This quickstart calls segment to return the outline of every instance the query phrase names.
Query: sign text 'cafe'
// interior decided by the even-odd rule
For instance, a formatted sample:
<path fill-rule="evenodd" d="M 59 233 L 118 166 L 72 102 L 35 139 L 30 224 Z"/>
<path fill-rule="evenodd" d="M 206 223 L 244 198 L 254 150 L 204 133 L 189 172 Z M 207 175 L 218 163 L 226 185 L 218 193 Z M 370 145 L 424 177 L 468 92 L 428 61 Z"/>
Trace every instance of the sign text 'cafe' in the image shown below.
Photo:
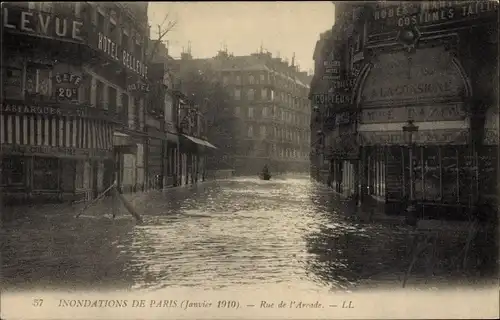
<path fill-rule="evenodd" d="M 102 51 L 109 56 L 120 63 L 127 68 L 131 70 L 143 78 L 147 78 L 147 74 L 148 70 L 147 66 L 141 61 L 125 50 L 119 48 L 119 45 L 114 42 L 109 38 L 105 36 L 100 32 L 98 35 L 98 49 Z"/>

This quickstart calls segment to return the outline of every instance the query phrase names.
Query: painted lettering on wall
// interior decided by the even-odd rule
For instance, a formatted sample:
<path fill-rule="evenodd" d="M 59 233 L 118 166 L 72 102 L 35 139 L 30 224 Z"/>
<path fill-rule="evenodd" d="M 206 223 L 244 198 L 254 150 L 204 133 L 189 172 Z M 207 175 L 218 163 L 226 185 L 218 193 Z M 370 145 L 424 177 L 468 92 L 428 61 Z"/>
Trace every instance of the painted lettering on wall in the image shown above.
<path fill-rule="evenodd" d="M 392 98 L 404 96 L 408 95 L 425 94 L 444 94 L 452 92 L 452 88 L 451 81 L 442 81 L 444 82 L 428 83 L 422 83 L 412 84 L 398 85 L 390 87 L 383 87 L 371 90 L 370 95 L 370 99 L 385 98 Z"/>
<path fill-rule="evenodd" d="M 452 105 L 424 106 L 386 108 L 376 109 L 363 109 L 361 115 L 361 123 L 380 123 L 403 122 L 412 119 L 416 121 L 425 121 L 456 120 L 461 120 L 465 118 L 466 114 L 463 108 L 460 104 L 456 104 Z"/>
<path fill-rule="evenodd" d="M 413 25 L 429 25 L 446 22 L 456 21 L 481 17 L 482 14 L 489 13 L 496 11 L 498 6 L 497 1 L 462 1 L 439 1 L 401 2 L 396 5 L 390 3 L 380 6 L 374 12 L 373 18 L 375 22 L 373 30 L 375 33 L 386 31 L 388 27 L 405 27 Z"/>
<path fill-rule="evenodd" d="M 351 95 L 348 93 L 330 93 L 326 94 L 314 94 L 313 97 L 313 103 L 316 104 L 322 105 L 327 104 L 339 105 L 348 104 L 352 102 Z"/>
<path fill-rule="evenodd" d="M 43 12 L 34 12 L 17 8 L 3 8 L 3 26 L 6 31 L 22 33 L 38 36 L 47 37 L 62 40 L 67 40 L 79 42 L 85 41 L 82 34 L 83 22 L 70 18 L 66 18 Z"/>
<path fill-rule="evenodd" d="M 467 130 L 457 129 L 437 129 L 435 130 L 420 130 L 414 134 L 413 141 L 418 144 L 432 143 L 433 144 L 466 144 L 469 134 Z M 361 131 L 360 134 L 361 140 L 363 145 L 403 145 L 407 144 L 404 134 L 402 131 Z"/>
<path fill-rule="evenodd" d="M 147 78 L 147 74 L 148 70 L 147 66 L 141 61 L 133 55 L 126 50 L 120 48 L 120 46 L 107 37 L 101 33 L 98 33 L 98 39 L 97 48 L 102 51 L 110 57 L 120 63 L 128 69 L 141 76 L 142 77 Z"/>
<path fill-rule="evenodd" d="M 84 116 L 88 115 L 85 109 L 76 108 L 72 105 L 71 108 L 67 108 L 47 106 L 25 105 L 21 104 L 7 103 L 0 103 L 0 111 L 3 113 L 31 114 L 47 115 L 66 116 Z"/>
<path fill-rule="evenodd" d="M 71 73 L 55 73 L 54 80 L 57 100 L 62 101 L 78 101 L 79 97 L 78 93 L 78 89 L 82 80 L 82 76 Z"/>
<path fill-rule="evenodd" d="M 29 154 L 45 154 L 56 155 L 69 156 L 92 157 L 110 157 L 112 154 L 112 152 L 107 150 L 89 149 L 83 149 L 68 147 L 44 146 L 14 145 L 16 144 L 2 144 L 2 150 L 6 153 Z"/>

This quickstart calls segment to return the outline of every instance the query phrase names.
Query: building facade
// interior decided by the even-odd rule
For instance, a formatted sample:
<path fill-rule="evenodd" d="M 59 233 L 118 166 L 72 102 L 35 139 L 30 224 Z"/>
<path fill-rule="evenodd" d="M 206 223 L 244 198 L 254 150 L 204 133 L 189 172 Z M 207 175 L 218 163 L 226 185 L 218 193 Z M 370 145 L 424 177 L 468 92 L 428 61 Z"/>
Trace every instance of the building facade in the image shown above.
<path fill-rule="evenodd" d="M 147 4 L 99 3 L 23 2 L 4 4 L 2 19 L 2 108 L 0 118 L 2 165 L 2 192 L 5 203 L 31 201 L 74 201 L 94 198 L 116 179 L 123 190 L 141 190 L 144 184 L 143 144 L 144 140 L 144 92 L 129 90 L 132 83 L 147 83 L 147 67 L 144 62 L 144 41 L 150 33 L 147 23 Z"/>
<path fill-rule="evenodd" d="M 408 201 L 415 202 L 419 216 L 453 219 L 464 219 L 472 206 L 485 201 L 496 207 L 498 203 L 498 11 L 495 1 L 430 2 L 384 2 L 365 3 L 351 2 L 336 3 L 336 27 L 342 40 L 340 47 L 330 40 L 326 54 L 340 57 L 340 77 L 327 82 L 325 89 L 316 84 L 316 90 L 330 99 L 331 105 L 315 100 L 324 126 L 329 118 L 344 119 L 336 122 L 333 129 L 324 131 L 325 160 L 329 162 L 328 179 L 339 192 L 351 197 L 360 205 L 370 204 L 389 214 L 402 214 Z M 349 91 L 335 89 L 343 82 L 349 84 Z M 346 95 L 345 103 L 337 103 L 339 95 Z M 351 141 L 355 148 L 347 148 L 343 141 Z M 323 78 L 324 70 L 317 70 L 317 76 Z M 319 56 L 322 61 L 328 60 L 331 56 Z"/>
<path fill-rule="evenodd" d="M 231 101 L 230 105 L 231 121 L 234 128 L 231 139 L 232 148 L 228 153 L 220 154 L 215 162 L 223 163 L 233 169 L 237 175 L 257 175 L 266 163 L 272 172 L 285 172 L 289 171 L 306 172 L 309 153 L 309 129 L 310 105 L 307 97 L 310 79 L 306 73 L 300 71 L 296 65 L 286 62 L 279 58 L 273 58 L 271 54 L 262 52 L 244 56 L 234 56 L 224 51 L 220 51 L 216 57 L 209 59 L 192 59 L 187 57 L 179 62 L 189 68 L 195 66 L 201 70 L 209 68 L 228 94 Z"/>

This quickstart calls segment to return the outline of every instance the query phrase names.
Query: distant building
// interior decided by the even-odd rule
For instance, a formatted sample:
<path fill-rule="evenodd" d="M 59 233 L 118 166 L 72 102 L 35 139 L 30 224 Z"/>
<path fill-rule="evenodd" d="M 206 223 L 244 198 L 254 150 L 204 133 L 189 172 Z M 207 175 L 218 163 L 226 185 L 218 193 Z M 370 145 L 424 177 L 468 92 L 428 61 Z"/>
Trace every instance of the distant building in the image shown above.
<path fill-rule="evenodd" d="M 231 98 L 232 114 L 232 121 L 238 124 L 233 139 L 234 145 L 230 154 L 223 154 L 224 159 L 217 158 L 220 154 L 215 156 L 214 165 L 222 163 L 229 166 L 235 170 L 236 174 L 247 175 L 256 175 L 266 163 L 272 171 L 278 172 L 295 171 L 307 171 L 309 152 L 309 132 L 310 104 L 307 98 L 310 79 L 306 72 L 301 72 L 296 65 L 291 65 L 279 58 L 273 58 L 271 54 L 262 52 L 244 56 L 233 56 L 224 51 L 220 51 L 216 57 L 208 59 L 193 59 L 186 54 L 178 61 L 181 71 L 185 73 L 191 70 L 211 70 L 216 78 L 220 81 Z"/>

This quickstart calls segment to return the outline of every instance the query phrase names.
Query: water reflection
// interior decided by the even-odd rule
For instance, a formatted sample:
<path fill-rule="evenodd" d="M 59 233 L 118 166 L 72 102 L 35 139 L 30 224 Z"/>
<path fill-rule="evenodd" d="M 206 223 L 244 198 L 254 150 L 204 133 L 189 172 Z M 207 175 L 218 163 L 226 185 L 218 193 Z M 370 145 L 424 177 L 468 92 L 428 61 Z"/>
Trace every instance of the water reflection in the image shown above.
<path fill-rule="evenodd" d="M 144 224 L 139 226 L 123 209 L 117 220 L 110 220 L 111 203 L 104 201 L 77 220 L 73 218 L 74 212 L 43 212 L 6 223 L 1 234 L 3 285 L 8 287 L 81 288 L 137 288 L 154 290 L 167 287 L 194 287 L 201 289 L 256 287 L 265 289 L 275 286 L 291 289 L 319 291 L 354 287 L 366 280 L 380 281 L 402 272 L 406 265 L 405 254 L 407 229 L 378 224 L 361 224 L 346 220 L 344 216 L 336 213 L 330 191 L 303 178 L 289 178 L 266 181 L 248 178 L 238 178 L 230 181 L 203 184 L 194 187 L 173 189 L 166 192 L 153 192 L 137 196 L 133 201 L 134 206 L 143 214 Z"/>

